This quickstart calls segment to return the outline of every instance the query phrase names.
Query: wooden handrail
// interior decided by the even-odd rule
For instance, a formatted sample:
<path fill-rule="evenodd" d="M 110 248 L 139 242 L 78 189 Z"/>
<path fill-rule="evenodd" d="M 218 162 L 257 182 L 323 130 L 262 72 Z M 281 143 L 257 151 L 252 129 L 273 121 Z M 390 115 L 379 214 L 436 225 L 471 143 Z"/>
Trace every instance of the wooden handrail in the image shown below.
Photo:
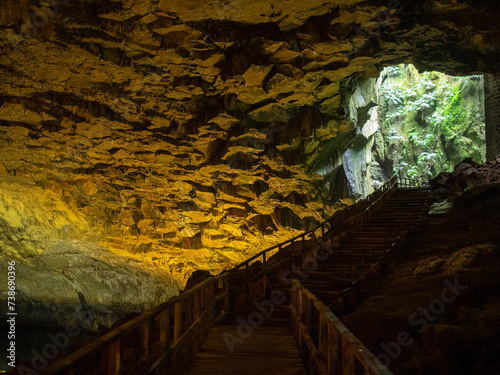
<path fill-rule="evenodd" d="M 123 342 L 128 339 L 136 342 L 138 338 L 140 343 L 137 347 L 136 363 L 131 364 L 137 367 L 139 373 L 152 374 L 161 369 L 172 368 L 172 374 L 179 375 L 191 360 L 196 351 L 193 346 L 201 347 L 202 343 L 215 323 L 229 312 L 229 272 L 209 278 L 191 289 L 142 314 L 107 333 L 45 369 L 41 374 L 50 375 L 72 373 L 82 369 L 93 370 L 95 374 L 117 375 L 123 372 L 124 361 L 123 354 Z M 156 357 L 151 354 L 149 348 L 155 344 L 158 348 Z M 153 339 L 152 328 L 153 323 L 157 326 L 155 332 L 160 333 Z M 223 284 L 220 289 L 218 283 Z"/>
<path fill-rule="evenodd" d="M 430 184 L 428 180 L 414 179 L 399 176 L 397 177 L 398 183 L 398 187 L 405 189 L 406 188 L 421 188 L 430 189 Z"/>
<path fill-rule="evenodd" d="M 367 220 L 372 209 L 377 208 L 398 185 L 397 175 L 395 175 L 383 185 L 383 186 L 363 200 L 355 204 L 337 212 L 314 229 L 300 234 L 292 238 L 278 244 L 270 247 L 260 252 L 241 263 L 229 271 L 231 280 L 230 285 L 230 294 L 235 295 L 244 289 L 245 295 L 244 304 L 239 303 L 236 307 L 232 302 L 231 307 L 241 308 L 245 305 L 249 304 L 251 300 L 264 296 L 266 292 L 267 282 L 267 263 L 272 260 L 277 261 L 281 266 L 285 261 L 289 263 L 289 267 L 292 271 L 293 277 L 293 258 L 297 252 L 294 246 L 300 239 L 301 243 L 301 251 L 307 250 L 306 236 L 310 236 L 313 240 L 326 235 L 332 236 L 337 235 L 344 231 Z M 262 281 L 261 293 L 250 296 L 250 283 L 254 282 L 254 278 L 249 276 L 249 271 L 250 263 L 260 258 L 262 256 L 261 269 L 255 271 L 259 274 L 262 273 L 262 279 L 266 278 L 266 282 Z M 234 276 L 244 269 L 243 282 L 238 284 Z M 268 252 L 278 249 L 278 251 L 272 258 L 268 256 Z M 315 235 L 319 229 L 321 233 Z"/>
<path fill-rule="evenodd" d="M 315 373 L 321 375 L 359 375 L 363 374 L 376 375 L 393 375 L 390 371 L 360 342 L 334 314 L 334 313 L 297 280 L 293 280 L 291 301 L 290 306 L 292 317 L 292 329 L 305 363 L 308 368 L 308 373 Z"/>
<path fill-rule="evenodd" d="M 244 268 L 244 284 L 238 287 L 245 287 L 245 304 L 250 304 L 250 283 L 262 280 L 262 295 L 266 294 L 266 288 L 268 280 L 269 264 L 272 258 L 268 256 L 269 252 L 278 249 L 277 257 L 280 268 L 285 260 L 292 262 L 292 258 L 295 253 L 295 243 L 300 239 L 303 251 L 306 247 L 306 236 L 316 239 L 316 231 L 321 230 L 320 238 L 327 233 L 339 233 L 345 228 L 364 220 L 371 210 L 383 201 L 389 192 L 393 191 L 398 183 L 395 175 L 385 184 L 365 199 L 336 213 L 314 229 L 300 234 L 279 244 L 267 248 L 238 265 L 231 270 L 210 278 L 191 289 L 123 324 L 64 358 L 56 362 L 40 373 L 42 375 L 53 375 L 72 374 L 97 363 L 98 368 L 92 368 L 95 375 L 117 375 L 123 370 L 124 362 L 123 354 L 124 348 L 123 341 L 133 336 L 140 341 L 135 363 L 140 373 L 152 374 L 162 369 L 171 369 L 173 375 L 178 375 L 199 349 L 214 324 L 224 318 L 232 308 L 231 293 L 236 288 L 232 279 L 238 275 L 238 271 Z M 262 262 L 255 273 L 250 276 L 250 263 L 261 257 Z M 154 356 L 149 348 L 153 344 L 159 346 Z M 153 332 L 159 333 L 155 338 Z"/>
<path fill-rule="evenodd" d="M 279 248 L 283 248 L 292 243 L 296 240 L 304 237 L 313 233 L 329 224 L 331 220 L 331 217 L 319 225 L 314 229 L 300 234 L 287 240 L 275 245 L 265 249 L 251 257 L 239 264 L 230 271 L 236 270 L 242 267 L 256 259 L 260 257 L 264 254 L 268 252 Z M 389 180 L 380 188 L 375 192 L 368 196 L 365 200 L 368 200 L 377 193 L 384 193 L 392 188 L 396 183 L 396 176 L 394 176 Z M 355 205 L 347 207 L 346 209 L 351 209 L 360 203 L 355 204 Z M 377 199 L 372 203 L 375 203 Z"/>

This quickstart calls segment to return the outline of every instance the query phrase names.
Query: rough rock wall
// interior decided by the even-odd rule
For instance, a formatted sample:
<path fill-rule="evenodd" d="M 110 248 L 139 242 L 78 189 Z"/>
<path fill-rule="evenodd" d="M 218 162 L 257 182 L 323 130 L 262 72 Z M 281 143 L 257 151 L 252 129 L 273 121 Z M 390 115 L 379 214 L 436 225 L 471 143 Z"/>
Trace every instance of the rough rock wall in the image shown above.
<path fill-rule="evenodd" d="M 24 16 L 28 14 L 30 2 L 29 0 L 3 0 L 0 4 L 0 25 L 9 25 L 13 24 L 17 22 Z"/>
<path fill-rule="evenodd" d="M 500 74 L 487 74 L 485 77 L 485 111 L 486 123 L 487 159 L 491 160 L 500 154 Z"/>
<path fill-rule="evenodd" d="M 220 2 L 166 0 L 74 1 L 69 4 L 47 3 L 43 20 L 34 18 L 1 29 L 0 84 L 0 177 L 7 191 L 23 191 L 23 197 L 3 201 L 0 239 L 4 258 L 14 259 L 32 272 L 39 268 L 66 281 L 75 290 L 70 296 L 67 288 L 53 292 L 70 306 L 77 306 L 80 292 L 92 306 L 101 303 L 93 291 L 98 286 L 62 272 L 68 268 L 45 262 L 43 257 L 67 246 L 87 254 L 93 248 L 97 257 L 116 256 L 118 266 L 144 286 L 148 277 L 136 268 L 145 269 L 171 285 L 170 275 L 181 286 L 195 268 L 220 272 L 252 254 L 324 219 L 333 212 L 332 193 L 345 192 L 345 179 L 340 176 L 342 157 L 362 130 L 348 119 L 348 98 L 365 79 L 376 78 L 383 66 L 407 61 L 420 67 L 455 74 L 499 71 L 498 12 L 495 4 L 429 2 L 423 7 L 412 2 L 346 0 L 334 3 L 294 0 L 272 3 L 256 0 Z M 37 206 L 30 210 L 19 209 L 31 196 L 51 196 L 65 207 L 65 220 L 54 220 L 52 211 Z M 18 285 L 26 301 L 50 305 L 37 284 Z M 108 306 L 128 304 L 116 293 L 106 302 Z M 93 271 L 99 281 L 106 278 L 107 270 L 96 266 Z M 27 221 L 20 224 L 8 219 L 15 210 Z M 160 297 L 141 288 L 150 304 Z M 75 255 L 74 271 L 87 265 Z M 30 37 L 18 36 L 26 28 Z M 323 177 L 315 172 L 328 171 Z"/>
<path fill-rule="evenodd" d="M 351 122 L 356 124 L 356 134 L 351 140 L 347 148 L 342 156 L 342 163 L 346 177 L 349 190 L 349 195 L 359 198 L 364 198 L 379 187 L 372 179 L 372 150 L 375 139 L 375 133 L 379 130 L 379 126 L 377 116 L 377 111 L 379 99 L 379 79 L 369 78 L 358 84 L 353 85 L 354 90 L 349 99 L 348 108 L 348 114 Z"/>

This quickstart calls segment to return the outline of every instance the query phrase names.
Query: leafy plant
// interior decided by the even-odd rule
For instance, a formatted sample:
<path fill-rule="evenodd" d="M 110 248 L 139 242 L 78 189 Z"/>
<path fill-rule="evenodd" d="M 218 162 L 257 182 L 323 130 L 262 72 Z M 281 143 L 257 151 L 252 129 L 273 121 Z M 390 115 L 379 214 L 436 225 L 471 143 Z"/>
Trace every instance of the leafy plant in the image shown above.
<path fill-rule="evenodd" d="M 398 76 L 401 74 L 401 70 L 400 66 L 388 66 L 390 67 L 386 67 L 385 70 L 387 74 L 387 75 L 392 76 Z"/>
<path fill-rule="evenodd" d="M 464 127 L 466 123 L 466 112 L 462 104 L 462 98 L 460 94 L 460 89 L 458 85 L 454 90 L 453 96 L 443 111 L 443 116 L 444 118 L 441 124 L 442 126 L 442 132 L 444 136 L 448 139 L 453 139 L 457 135 L 461 133 L 465 130 Z"/>
<path fill-rule="evenodd" d="M 484 159 L 484 144 L 474 144 L 485 132 L 478 129 L 484 129 L 484 111 L 471 107 L 471 103 L 480 102 L 475 97 L 472 101 L 470 96 L 476 91 L 471 80 L 478 80 L 482 76 L 460 77 L 450 77 L 442 73 L 428 72 L 420 74 L 410 65 L 398 65 L 400 66 L 386 68 L 383 73 L 385 77 L 380 89 L 379 118 L 385 141 L 388 157 L 393 163 L 395 172 L 400 172 L 412 177 L 431 177 L 444 170 L 449 170 L 454 164 L 457 158 L 461 160 L 468 156 L 473 156 L 479 161 Z"/>

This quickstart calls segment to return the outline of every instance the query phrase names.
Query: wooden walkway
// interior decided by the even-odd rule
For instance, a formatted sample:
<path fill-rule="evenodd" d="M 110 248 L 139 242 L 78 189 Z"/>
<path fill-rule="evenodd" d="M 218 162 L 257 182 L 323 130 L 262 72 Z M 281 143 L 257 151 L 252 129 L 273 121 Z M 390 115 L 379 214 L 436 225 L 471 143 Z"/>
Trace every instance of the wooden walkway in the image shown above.
<path fill-rule="evenodd" d="M 255 327 L 253 333 L 241 343 L 237 343 L 233 346 L 234 352 L 230 352 L 224 338 L 223 334 L 230 334 L 239 339 L 236 325 L 220 325 L 213 328 L 190 369 L 183 375 L 210 375 L 214 374 L 237 375 L 307 375 L 306 371 L 295 340 L 289 328 Z"/>
<path fill-rule="evenodd" d="M 237 321 L 246 320 L 250 314 L 259 312 L 254 305 L 225 321 L 231 325 L 214 326 L 200 352 L 196 356 L 193 364 L 184 375 L 240 374 L 245 375 L 307 375 L 306 370 L 294 336 L 290 330 L 291 322 L 290 317 L 289 298 L 287 302 L 280 306 L 274 306 L 274 313 L 263 321 L 263 325 L 255 329 L 251 335 L 240 343 L 233 344 L 234 352 L 231 353 L 224 339 L 224 334 L 234 340 L 238 337 L 237 328 Z M 301 283 L 327 303 L 339 297 L 341 290 L 346 288 L 383 255 L 391 244 L 396 241 L 403 231 L 408 230 L 419 222 L 429 193 L 424 190 L 397 190 L 366 223 L 355 230 L 348 232 L 346 237 L 342 238 L 333 255 L 325 262 L 318 264 L 318 268 L 309 274 Z"/>
<path fill-rule="evenodd" d="M 354 286 L 365 288 L 378 271 L 377 262 L 406 233 L 419 222 L 426 208 L 429 191 L 413 181 L 397 181 L 395 175 L 378 190 L 365 199 L 335 214 L 318 227 L 262 251 L 231 270 L 210 278 L 183 293 L 121 325 L 41 371 L 41 375 L 195 375 L 199 374 L 264 375 L 303 375 L 309 374 L 348 375 L 366 373 L 377 375 L 393 375 L 342 323 L 327 306 L 337 306 L 344 293 L 355 294 Z M 263 320 L 250 334 L 243 332 L 239 323 L 257 318 Z M 275 304 L 271 312 L 269 300 Z"/>
<path fill-rule="evenodd" d="M 355 230 L 349 231 L 336 245 L 333 254 L 324 262 L 318 263 L 318 269 L 308 275 L 301 283 L 327 306 L 340 297 L 340 291 L 347 288 L 384 255 L 390 248 L 392 244 L 399 240 L 402 233 L 412 229 L 420 220 L 425 209 L 429 193 L 425 190 L 401 190 L 395 191 L 391 198 L 384 203 L 369 219 L 366 223 Z M 326 246 L 332 245 L 332 240 L 326 241 Z"/>

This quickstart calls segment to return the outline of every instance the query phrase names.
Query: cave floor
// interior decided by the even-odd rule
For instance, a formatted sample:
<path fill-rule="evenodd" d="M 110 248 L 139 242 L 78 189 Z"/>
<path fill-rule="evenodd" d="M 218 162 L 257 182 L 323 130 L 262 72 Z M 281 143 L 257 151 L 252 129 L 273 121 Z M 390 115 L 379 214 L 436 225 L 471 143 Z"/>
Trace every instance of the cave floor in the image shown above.
<path fill-rule="evenodd" d="M 349 328 L 395 375 L 424 374 L 498 374 L 500 345 L 500 232 L 497 227 L 500 220 L 500 186 L 496 186 L 471 198 L 458 201 L 452 209 L 445 214 L 431 215 L 419 232 L 412 234 L 405 250 L 393 256 L 389 272 L 373 288 L 354 310 L 339 317 Z"/>
<path fill-rule="evenodd" d="M 238 337 L 239 326 L 233 325 L 221 325 L 213 328 L 201 350 L 197 355 L 194 363 L 184 375 L 211 374 L 230 374 L 253 375 L 263 374 L 270 375 L 286 374 L 291 375 L 306 375 L 306 371 L 294 338 L 289 328 L 263 327 L 254 327 L 252 333 L 246 338 L 237 342 L 224 338 L 228 333 L 232 337 Z"/>

